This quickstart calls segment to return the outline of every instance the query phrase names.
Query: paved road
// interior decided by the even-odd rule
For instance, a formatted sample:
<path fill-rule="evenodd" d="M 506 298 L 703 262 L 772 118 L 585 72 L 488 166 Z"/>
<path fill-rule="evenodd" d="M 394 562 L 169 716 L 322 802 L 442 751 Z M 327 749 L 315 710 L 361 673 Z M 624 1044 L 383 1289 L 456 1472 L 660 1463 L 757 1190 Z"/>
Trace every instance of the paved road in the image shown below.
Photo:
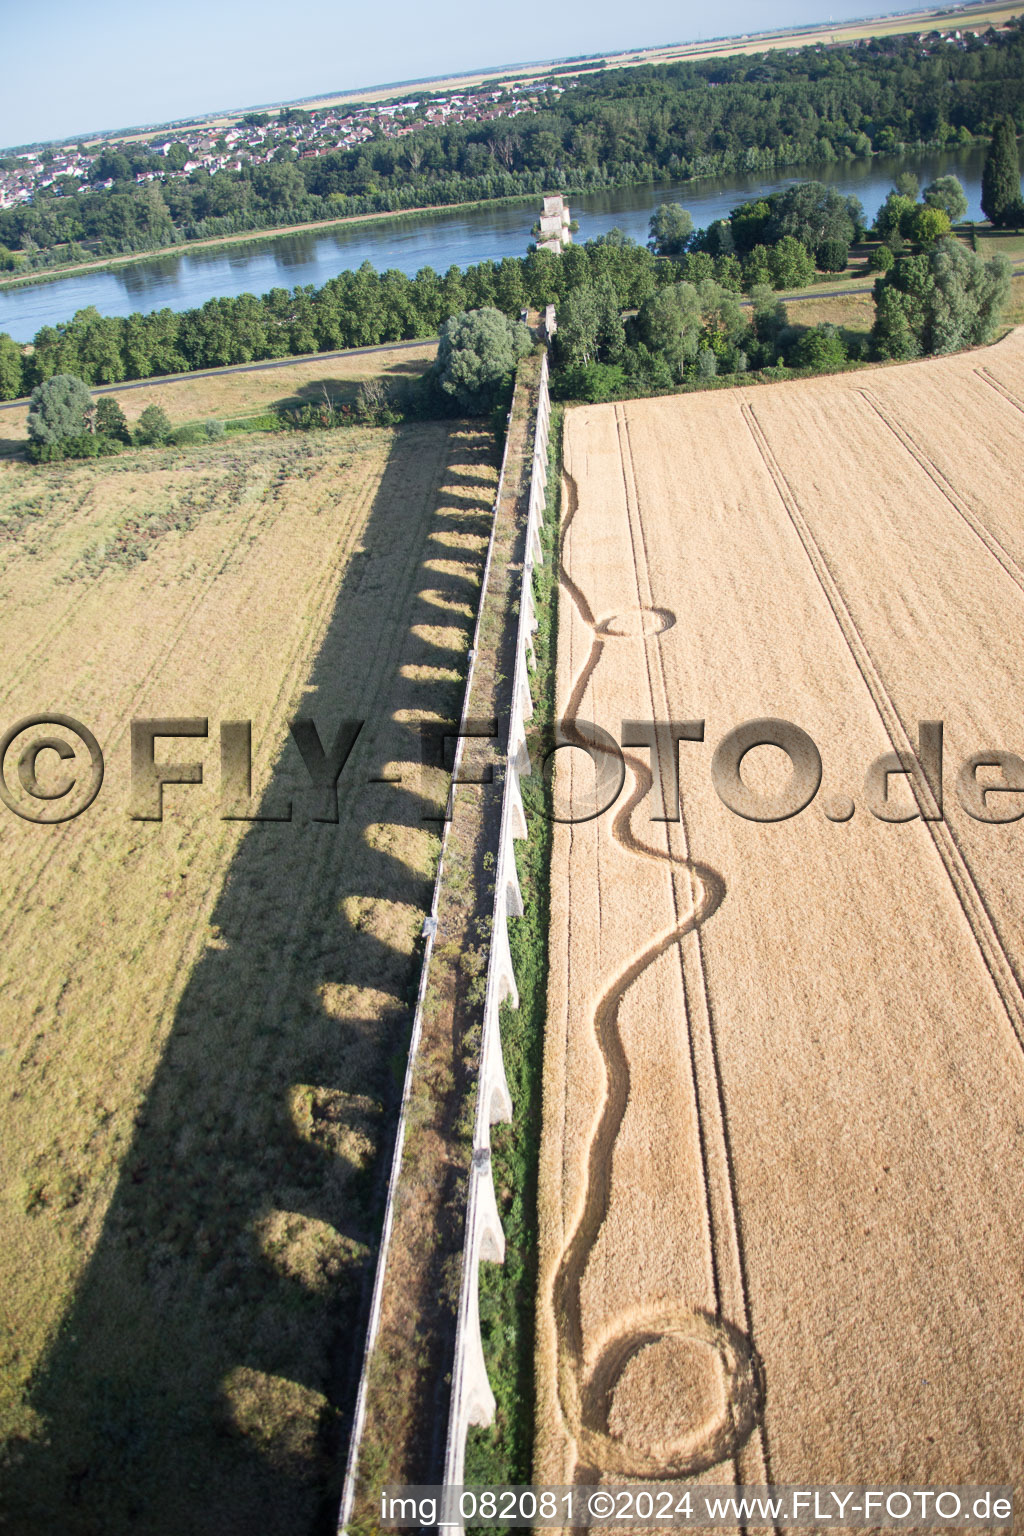
<path fill-rule="evenodd" d="M 806 300 L 823 299 L 846 296 L 864 295 L 871 297 L 873 293 L 873 282 L 855 287 L 849 287 L 841 289 L 821 286 L 806 292 L 779 295 L 785 304 Z M 1024 262 L 1011 263 L 1012 275 L 1017 276 L 1024 275 Z M 742 300 L 743 307 L 749 307 L 750 300 Z"/>
<path fill-rule="evenodd" d="M 157 377 L 96 388 L 91 392 L 96 396 L 158 385 L 230 374 L 263 371 L 294 366 L 303 362 L 391 352 L 417 348 L 429 344 L 430 338 L 353 349 L 303 355 L 281 359 Z M 786 296 L 785 303 L 862 294 L 871 296 L 872 286 L 840 289 L 818 289 Z M 28 396 L 17 400 L 0 404 L 0 411 L 20 408 L 27 404 Z M 1014 275 L 1024 275 L 1024 265 L 1014 265 Z M 750 300 L 743 300 L 742 307 L 750 307 Z"/>
<path fill-rule="evenodd" d="M 362 355 L 370 355 L 419 348 L 429 344 L 433 338 L 421 339 L 346 350 L 301 355 L 261 362 L 156 377 L 99 387 L 91 391 L 96 396 L 158 385 L 231 374 L 270 370 L 295 366 L 301 363 Z M 0 404 L 0 411 L 24 407 L 28 402 L 28 396 L 17 400 Z"/>

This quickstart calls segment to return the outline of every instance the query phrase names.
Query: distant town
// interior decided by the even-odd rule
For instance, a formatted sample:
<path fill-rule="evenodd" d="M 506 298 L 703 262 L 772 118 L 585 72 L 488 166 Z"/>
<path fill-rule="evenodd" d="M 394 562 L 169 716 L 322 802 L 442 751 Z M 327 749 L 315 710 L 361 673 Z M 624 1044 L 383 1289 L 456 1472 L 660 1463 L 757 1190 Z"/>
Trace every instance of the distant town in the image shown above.
<path fill-rule="evenodd" d="M 332 105 L 285 106 L 160 130 L 106 134 L 90 140 L 12 150 L 0 156 L 0 211 L 30 201 L 38 190 L 54 186 L 61 194 L 110 189 L 116 181 L 142 183 L 186 178 L 197 172 L 240 171 L 247 167 L 294 159 L 312 159 L 338 150 L 350 150 L 377 138 L 400 139 L 423 129 L 535 114 L 596 70 L 622 61 L 595 58 L 540 78 L 492 80 L 442 94 L 425 87 L 398 100 L 361 105 L 350 102 Z M 1008 29 L 1000 24 L 921 31 L 917 38 L 922 54 L 950 47 L 962 48 Z M 817 41 L 818 51 L 866 46 L 869 38 L 844 36 L 841 41 Z M 628 57 L 629 64 L 660 61 L 676 50 L 648 50 Z M 795 35 L 791 45 L 780 50 L 793 55 L 799 48 Z M 741 39 L 747 47 L 758 39 Z"/>
<path fill-rule="evenodd" d="M 294 107 L 272 112 L 248 112 L 231 126 L 190 125 L 183 130 L 30 149 L 0 157 L 0 210 L 31 200 L 39 189 L 54 186 L 62 194 L 111 188 L 115 180 L 132 180 L 140 184 L 189 176 L 198 170 L 213 174 L 292 158 L 309 159 L 340 150 L 350 150 L 376 138 L 402 138 L 423 129 L 532 114 L 565 92 L 566 82 L 551 80 L 526 84 L 520 82 L 356 107 L 345 105 L 308 110 Z"/>

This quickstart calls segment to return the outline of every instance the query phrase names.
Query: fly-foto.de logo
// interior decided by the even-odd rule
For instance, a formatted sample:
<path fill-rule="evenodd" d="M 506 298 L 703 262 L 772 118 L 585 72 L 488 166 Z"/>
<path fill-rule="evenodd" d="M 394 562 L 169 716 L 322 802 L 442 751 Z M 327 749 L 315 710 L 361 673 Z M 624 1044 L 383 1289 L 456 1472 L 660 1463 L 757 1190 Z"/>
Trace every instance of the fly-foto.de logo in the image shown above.
<path fill-rule="evenodd" d="M 942 821 L 946 778 L 942 721 L 919 722 L 917 740 L 881 754 L 867 766 L 859 803 L 848 795 L 824 793 L 822 757 L 813 737 L 793 722 L 769 717 L 746 721 L 724 734 L 709 757 L 708 778 L 720 801 L 737 816 L 756 823 L 791 821 L 819 798 L 823 814 L 834 823 L 849 822 L 859 804 L 879 822 Z M 617 735 L 590 721 L 567 718 L 532 732 L 508 760 L 517 772 L 548 773 L 558 752 L 574 749 L 590 760 L 583 791 L 553 795 L 541 811 L 556 822 L 586 822 L 612 811 L 622 795 L 630 768 L 649 777 L 648 814 L 651 821 L 674 822 L 681 817 L 680 752 L 707 751 L 704 721 L 624 721 Z M 17 817 L 42 825 L 56 825 L 78 817 L 94 803 L 104 783 L 104 754 L 94 732 L 71 716 L 54 711 L 20 719 L 0 737 L 0 799 Z M 163 821 L 166 786 L 207 784 L 206 764 L 179 744 L 210 738 L 209 719 L 202 717 L 145 717 L 131 721 L 128 815 L 138 821 Z M 424 809 L 423 821 L 439 821 L 450 815 L 456 785 L 485 784 L 502 772 L 509 746 L 495 721 L 464 719 L 461 723 L 430 720 L 411 727 L 419 736 L 421 769 L 452 769 L 453 747 L 460 742 L 474 742 L 477 766 L 456 771 L 445 806 Z M 1024 757 L 1002 748 L 986 748 L 961 760 L 952 781 L 959 807 L 975 821 L 1001 825 L 1024 818 Z M 305 771 L 309 819 L 331 825 L 339 823 L 339 781 L 365 722 L 344 719 L 324 734 L 310 717 L 295 717 L 287 729 Z M 292 802 L 268 810 L 252 793 L 252 728 L 249 720 L 219 723 L 217 814 L 226 821 L 291 822 Z M 741 768 L 748 753 L 765 746 L 776 749 L 789 761 L 786 783 L 769 791 L 745 779 Z M 402 783 L 398 773 L 367 778 L 370 783 Z M 479 770 L 481 744 L 491 751 L 491 761 Z M 175 761 L 163 760 L 169 743 L 175 743 Z"/>

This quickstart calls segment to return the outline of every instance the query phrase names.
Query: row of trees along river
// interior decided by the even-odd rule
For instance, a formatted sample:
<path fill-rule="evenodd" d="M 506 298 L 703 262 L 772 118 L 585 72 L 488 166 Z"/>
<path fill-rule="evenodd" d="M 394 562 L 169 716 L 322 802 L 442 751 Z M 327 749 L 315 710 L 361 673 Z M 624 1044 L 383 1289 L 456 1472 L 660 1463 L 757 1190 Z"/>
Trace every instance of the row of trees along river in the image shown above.
<path fill-rule="evenodd" d="M 77 311 L 93 305 L 105 316 L 196 308 L 212 298 L 322 284 L 343 270 L 355 270 L 366 260 L 378 271 L 393 269 L 411 276 L 427 265 L 438 272 L 525 253 L 536 213 L 535 203 L 498 203 L 469 209 L 444 211 L 192 251 L 139 261 L 118 269 L 88 271 L 43 283 L 20 283 L 0 290 L 0 329 L 21 343 L 31 341 L 40 328 L 68 321 Z M 946 173 L 960 177 L 968 197 L 968 219 L 981 220 L 981 178 L 986 146 L 976 145 L 897 158 L 880 156 L 808 168 L 768 179 L 756 174 L 737 174 L 682 183 L 649 184 L 585 195 L 572 202 L 582 241 L 617 227 L 643 244 L 654 207 L 667 201 L 680 201 L 691 211 L 696 227 L 708 226 L 739 204 L 811 177 L 860 198 L 870 223 L 900 171 L 914 172 L 923 185 Z"/>

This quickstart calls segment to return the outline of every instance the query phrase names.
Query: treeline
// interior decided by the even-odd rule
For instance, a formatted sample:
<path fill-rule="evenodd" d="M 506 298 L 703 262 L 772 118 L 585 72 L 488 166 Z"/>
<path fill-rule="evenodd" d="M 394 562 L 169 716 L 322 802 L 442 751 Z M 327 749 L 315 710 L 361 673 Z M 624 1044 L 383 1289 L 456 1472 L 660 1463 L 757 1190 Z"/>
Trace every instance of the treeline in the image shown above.
<path fill-rule="evenodd" d="M 0 335 L 0 399 L 16 399 L 55 374 L 71 374 L 94 386 L 182 372 L 437 336 L 444 321 L 465 311 L 493 307 L 513 319 L 527 306 L 543 308 L 576 288 L 607 279 L 622 309 L 638 307 L 660 284 L 677 278 L 675 267 L 635 244 L 599 240 L 568 248 L 561 256 L 542 250 L 498 263 L 483 262 L 463 272 L 453 266 L 442 276 L 425 267 L 412 279 L 394 269 L 379 275 L 366 261 L 358 270 L 343 272 L 320 288 L 275 289 L 260 298 L 247 294 L 210 300 L 200 308 L 177 313 L 168 309 L 125 317 L 102 316 L 93 306 L 78 312 L 70 322 L 38 331 L 29 356 L 6 335 Z"/>
<path fill-rule="evenodd" d="M 39 191 L 33 202 L 0 212 L 0 244 L 30 263 L 43 262 L 56 246 L 112 254 L 263 228 L 364 213 L 540 193 L 554 183 L 574 193 L 614 186 L 743 172 L 769 175 L 780 167 L 848 159 L 924 144 L 941 147 L 988 135 L 1001 114 L 1024 126 L 1024 27 L 1018 22 L 1007 33 L 924 51 L 914 36 L 882 39 L 854 48 L 799 50 L 608 71 L 568 89 L 556 105 L 532 115 L 422 130 L 397 140 L 380 135 L 359 147 L 306 159 L 283 147 L 274 163 L 137 184 L 133 157 L 112 154 L 103 168 L 126 173 L 105 191 L 74 192 L 66 182 Z M 149 154 L 150 170 L 163 164 Z"/>
<path fill-rule="evenodd" d="M 525 257 L 482 262 L 463 272 L 453 265 L 442 277 L 426 266 L 412 278 L 394 269 L 378 274 L 368 261 L 322 286 L 213 299 L 198 309 L 104 318 L 94 306 L 78 312 L 70 322 L 41 329 L 27 351 L 0 333 L 0 399 L 16 399 L 55 376 L 76 378 L 86 385 L 111 385 L 156 376 L 435 337 L 454 316 L 490 310 L 513 320 L 527 307 L 556 306 L 559 324 L 555 361 L 573 378 L 564 385 L 571 393 L 672 387 L 687 380 L 798 361 L 800 366 L 836 365 L 847 359 L 831 329 L 812 357 L 771 294 L 846 268 L 852 243 L 868 235 L 860 202 L 818 182 L 801 182 L 762 200 L 744 203 L 705 230 L 695 230 L 688 211 L 666 203 L 652 215 L 650 248 L 640 247 L 618 230 L 558 253 L 534 249 Z M 997 321 L 1008 281 L 1005 263 L 987 265 L 948 237 L 968 204 L 957 178 L 942 176 L 921 192 L 915 176 L 902 174 L 877 214 L 869 266 L 890 280 L 875 287 L 880 316 L 871 340 L 876 358 L 946 350 L 948 337 L 970 332 L 974 321 L 961 321 L 961 289 L 973 297 L 979 319 L 974 340 L 985 339 Z M 939 281 L 937 292 L 953 291 L 955 319 L 926 321 L 921 303 L 912 306 L 910 273 L 917 283 Z M 1019 182 L 1015 139 L 1003 146 L 996 135 L 985 172 L 1002 156 L 1013 163 L 998 168 L 1009 198 Z M 749 327 L 737 297 L 743 291 L 753 298 L 753 325 Z M 581 369 L 619 370 L 582 381 Z"/>

